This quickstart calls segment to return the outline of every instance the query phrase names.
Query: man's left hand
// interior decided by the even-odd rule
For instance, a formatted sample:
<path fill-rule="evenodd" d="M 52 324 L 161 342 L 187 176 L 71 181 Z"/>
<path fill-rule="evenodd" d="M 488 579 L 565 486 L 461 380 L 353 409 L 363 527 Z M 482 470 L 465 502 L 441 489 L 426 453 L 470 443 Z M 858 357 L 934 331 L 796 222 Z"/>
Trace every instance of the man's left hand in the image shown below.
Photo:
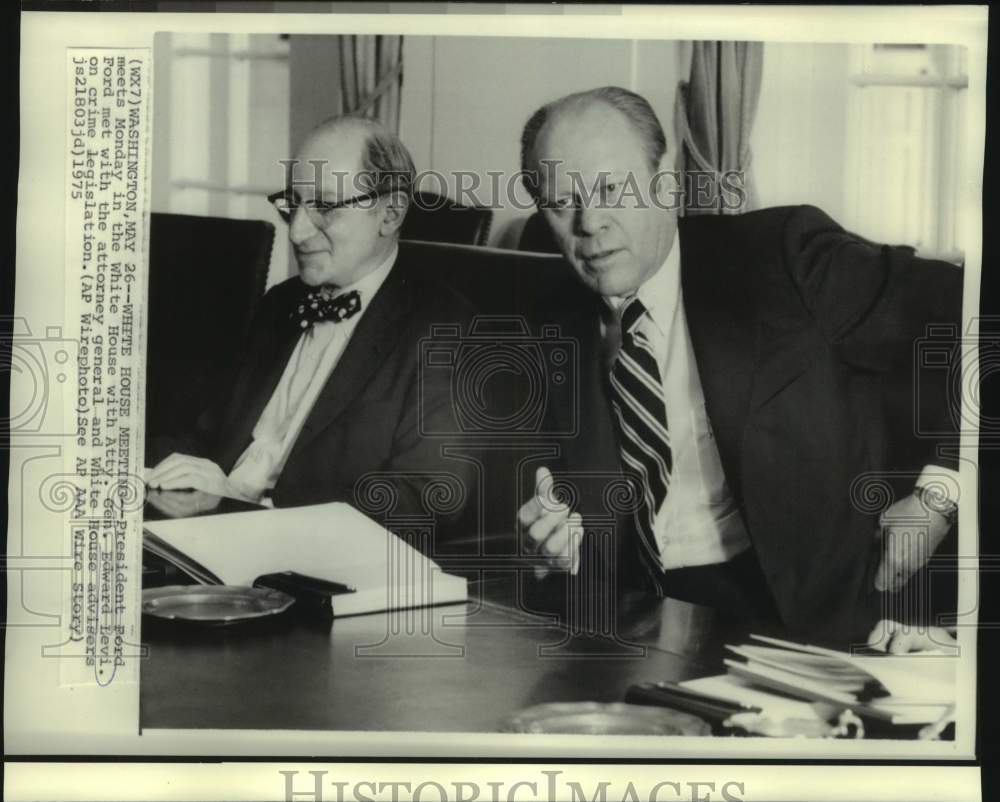
<path fill-rule="evenodd" d="M 942 650 L 953 654 L 958 648 L 958 642 L 954 634 L 954 630 L 933 626 L 921 628 L 915 625 L 906 626 L 890 619 L 882 619 L 876 625 L 867 638 L 867 644 L 875 649 L 893 654 L 903 654 L 916 651 Z"/>
<path fill-rule="evenodd" d="M 908 582 L 912 575 L 925 565 L 950 529 L 950 524 L 945 516 L 925 506 L 915 493 L 897 501 L 883 513 L 880 520 L 883 550 L 882 558 L 875 580 L 875 588 L 879 591 L 897 592 Z"/>

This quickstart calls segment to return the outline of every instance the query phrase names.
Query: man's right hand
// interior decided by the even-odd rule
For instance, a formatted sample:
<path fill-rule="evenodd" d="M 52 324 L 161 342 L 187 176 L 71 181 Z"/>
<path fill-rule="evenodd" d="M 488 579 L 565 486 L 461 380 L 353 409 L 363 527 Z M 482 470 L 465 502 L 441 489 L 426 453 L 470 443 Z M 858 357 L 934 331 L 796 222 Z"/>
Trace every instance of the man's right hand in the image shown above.
<path fill-rule="evenodd" d="M 579 567 L 581 541 L 583 532 L 582 517 L 553 496 L 554 481 L 549 469 L 542 467 L 536 471 L 535 495 L 518 510 L 518 518 L 524 532 L 524 542 L 528 550 L 545 558 L 546 564 L 536 567 L 536 576 L 542 579 L 551 569 L 566 570 L 575 575 Z"/>
<path fill-rule="evenodd" d="M 218 507 L 222 500 L 221 496 L 209 494 L 199 490 L 190 491 L 184 490 L 161 490 L 149 489 L 146 494 L 146 500 L 157 510 L 169 518 L 181 518 L 193 516 L 212 511 Z"/>
<path fill-rule="evenodd" d="M 227 476 L 218 465 L 210 460 L 179 453 L 173 453 L 151 469 L 146 469 L 144 479 L 147 487 L 157 490 L 194 490 L 213 495 L 243 500 L 252 501 L 230 483 Z"/>

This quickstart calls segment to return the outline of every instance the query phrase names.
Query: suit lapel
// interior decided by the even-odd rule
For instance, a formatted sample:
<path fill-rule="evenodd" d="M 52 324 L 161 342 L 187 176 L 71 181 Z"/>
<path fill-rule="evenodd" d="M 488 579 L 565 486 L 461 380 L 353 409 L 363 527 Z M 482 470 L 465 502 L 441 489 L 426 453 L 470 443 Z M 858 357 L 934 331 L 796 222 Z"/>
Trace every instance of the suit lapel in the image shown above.
<path fill-rule="evenodd" d="M 410 308 L 413 301 L 408 292 L 405 271 L 398 259 L 389 275 L 369 304 L 326 383 L 320 392 L 293 448 L 293 453 L 299 450 L 336 420 L 356 397 L 379 367 L 399 336 L 401 327 L 398 322 Z"/>
<path fill-rule="evenodd" d="M 563 335 L 576 341 L 578 352 L 578 396 L 574 398 L 572 408 L 560 405 L 557 409 L 559 431 L 574 431 L 576 436 L 565 440 L 565 464 L 575 471 L 618 472 L 619 458 L 608 396 L 603 345 L 600 334 L 600 301 L 588 296 L 587 303 L 580 304 L 578 311 L 565 321 Z"/>
<path fill-rule="evenodd" d="M 681 279 L 683 304 L 706 406 L 726 476 L 734 493 L 742 495 L 742 449 L 744 432 L 749 414 L 757 359 L 757 328 L 754 315 L 756 290 L 753 284 L 753 272 L 740 258 L 720 256 L 712 246 L 716 239 L 709 230 L 706 235 L 682 222 L 678 232 L 681 237 Z"/>

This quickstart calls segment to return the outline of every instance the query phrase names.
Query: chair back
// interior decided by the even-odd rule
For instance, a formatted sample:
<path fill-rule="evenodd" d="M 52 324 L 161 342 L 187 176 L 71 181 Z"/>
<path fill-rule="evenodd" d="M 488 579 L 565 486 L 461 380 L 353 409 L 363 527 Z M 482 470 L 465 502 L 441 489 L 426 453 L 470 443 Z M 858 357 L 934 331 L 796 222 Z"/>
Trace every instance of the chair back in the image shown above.
<path fill-rule="evenodd" d="M 218 379 L 238 357 L 251 320 L 265 289 L 275 232 L 274 226 L 267 222 L 153 212 L 150 224 L 149 290 L 147 340 L 147 443 L 152 443 L 156 436 L 190 430 L 207 401 L 213 397 Z"/>
<path fill-rule="evenodd" d="M 475 206 L 466 206 L 432 192 L 415 192 L 401 232 L 403 239 L 471 245 L 487 245 L 492 220 L 492 210 Z"/>

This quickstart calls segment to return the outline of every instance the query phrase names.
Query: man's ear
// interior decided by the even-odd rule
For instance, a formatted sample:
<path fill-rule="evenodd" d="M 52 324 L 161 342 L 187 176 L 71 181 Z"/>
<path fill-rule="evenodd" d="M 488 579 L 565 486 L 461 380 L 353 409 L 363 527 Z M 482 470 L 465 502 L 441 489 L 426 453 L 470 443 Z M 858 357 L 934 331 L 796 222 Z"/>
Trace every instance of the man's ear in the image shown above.
<path fill-rule="evenodd" d="M 384 206 L 380 232 L 384 236 L 389 236 L 398 232 L 402 225 L 409 205 L 409 200 L 404 192 L 395 192 L 385 195 L 386 202 Z"/>
<path fill-rule="evenodd" d="M 673 158 L 669 151 L 665 151 L 658 164 L 653 190 L 655 194 L 654 201 L 659 208 L 665 208 L 676 213 L 683 202 L 683 193 L 678 172 L 673 164 Z"/>

